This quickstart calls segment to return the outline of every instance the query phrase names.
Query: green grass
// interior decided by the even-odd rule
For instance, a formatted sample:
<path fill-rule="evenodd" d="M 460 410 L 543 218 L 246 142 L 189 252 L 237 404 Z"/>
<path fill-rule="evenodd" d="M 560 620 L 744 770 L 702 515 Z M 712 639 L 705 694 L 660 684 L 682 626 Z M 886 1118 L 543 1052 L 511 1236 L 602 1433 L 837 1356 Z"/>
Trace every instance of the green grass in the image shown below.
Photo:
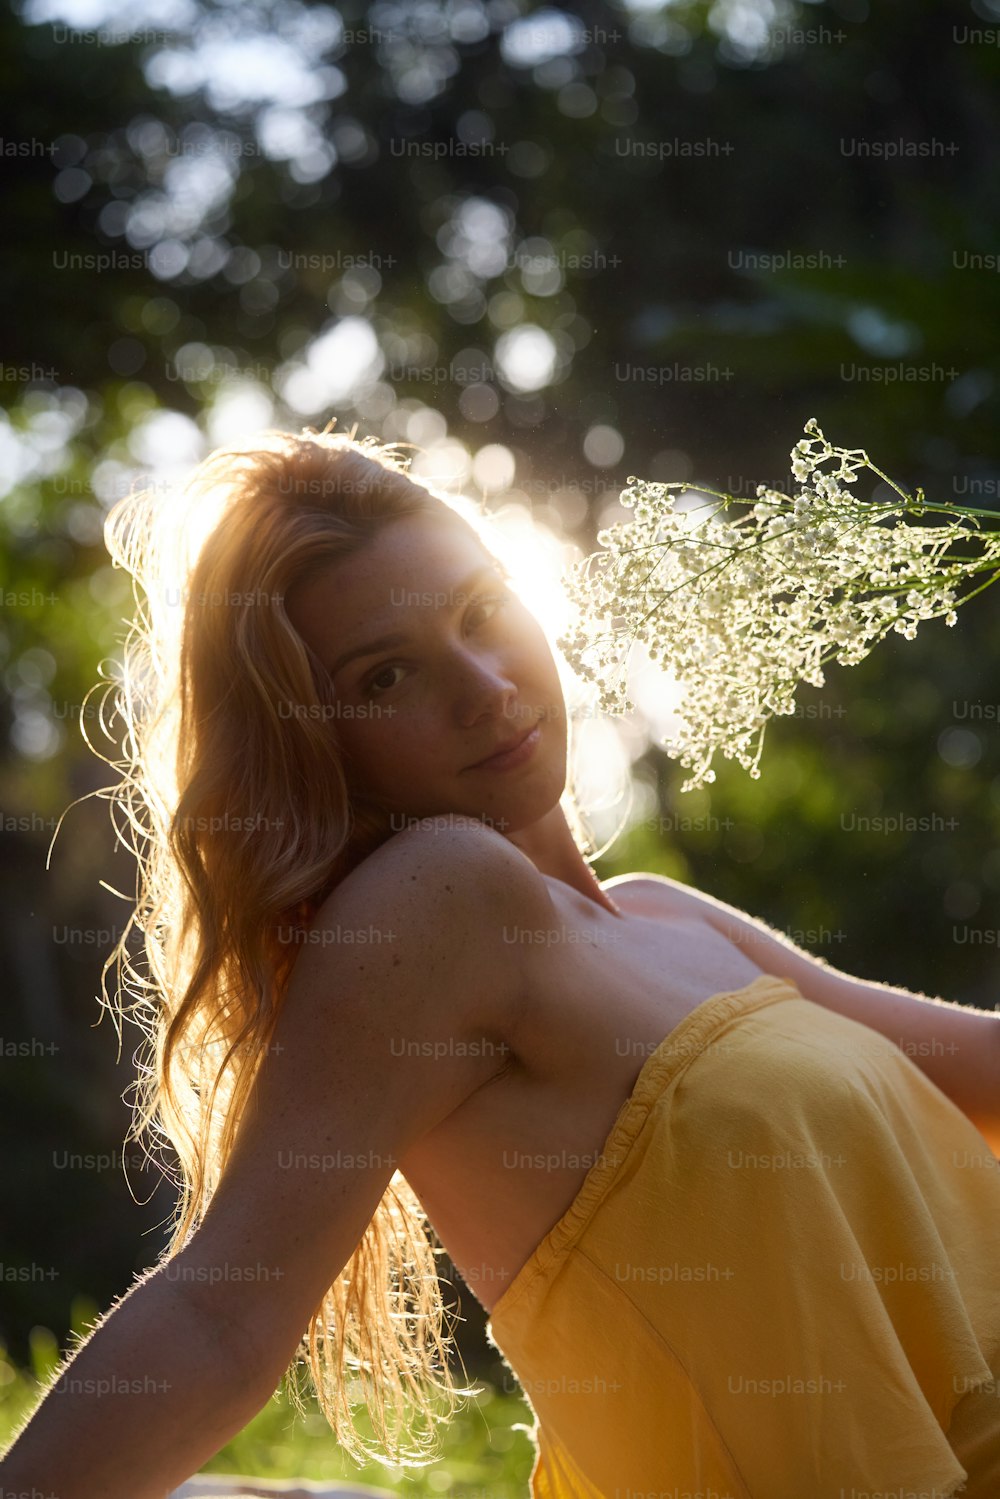
<path fill-rule="evenodd" d="M 201 1470 L 206 1473 L 238 1473 L 257 1478 L 358 1480 L 418 1499 L 449 1495 L 459 1499 L 521 1499 L 527 1489 L 533 1451 L 526 1430 L 532 1423 L 531 1411 L 522 1396 L 503 1392 L 484 1379 L 469 1379 L 468 1383 L 485 1387 L 479 1398 L 466 1400 L 448 1424 L 436 1427 L 441 1457 L 420 1469 L 402 1469 L 375 1463 L 359 1468 L 340 1449 L 314 1399 L 303 1399 L 307 1415 L 300 1416 L 282 1390 Z M 36 1402 L 39 1385 L 59 1363 L 60 1351 L 50 1330 L 36 1327 L 31 1338 L 31 1368 L 16 1368 L 0 1342 L 0 1450 L 5 1448 L 22 1417 Z M 73 1306 L 72 1329 L 83 1334 L 95 1321 L 99 1312 L 91 1300 L 79 1296 Z M 356 1414 L 357 1426 L 367 1441 L 372 1435 L 363 1411 Z"/>

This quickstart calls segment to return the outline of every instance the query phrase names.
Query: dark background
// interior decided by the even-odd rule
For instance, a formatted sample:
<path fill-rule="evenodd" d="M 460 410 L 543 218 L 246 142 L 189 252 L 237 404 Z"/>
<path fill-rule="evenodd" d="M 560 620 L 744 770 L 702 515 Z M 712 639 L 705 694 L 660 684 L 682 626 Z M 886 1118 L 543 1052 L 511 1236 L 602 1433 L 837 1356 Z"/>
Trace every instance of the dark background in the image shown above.
<path fill-rule="evenodd" d="M 461 460 L 456 487 L 529 506 L 539 521 L 589 551 L 628 476 L 693 480 L 741 494 L 788 482 L 788 452 L 813 414 L 833 442 L 867 449 L 885 473 L 934 499 L 997 508 L 1000 4 L 936 2 L 547 7 L 494 3 L 346 6 L 201 3 L 73 15 L 66 3 L 4 9 L 0 39 L 5 240 L 2 285 L 2 685 L 0 743 L 3 1213 L 0 1336 L 20 1360 L 36 1324 L 64 1339 L 77 1293 L 105 1308 L 158 1253 L 171 1200 L 129 1147 L 130 1194 L 120 1165 L 136 1031 L 127 1028 L 120 1060 L 111 1018 L 99 1019 L 100 970 L 125 918 L 133 873 L 96 791 L 114 777 L 83 745 L 79 705 L 119 643 L 130 595 L 102 549 L 102 515 L 136 476 L 157 484 L 247 426 L 341 425 Z M 829 668 L 826 688 L 799 690 L 800 712 L 770 726 L 759 782 L 725 761 L 711 790 L 680 796 L 683 773 L 653 744 L 635 762 L 641 817 L 597 865 L 599 875 L 657 868 L 767 919 L 850 973 L 993 1008 L 1000 936 L 1000 604 L 987 591 L 949 629 L 933 621 L 911 643 L 893 635 L 858 668 Z M 555 361 L 528 389 L 502 339 L 527 326 Z M 312 341 L 365 324 L 376 364 L 355 374 L 341 344 L 308 365 Z M 922 831 L 859 832 L 856 817 L 927 818 Z M 484 1357 L 476 1302 L 465 1295 L 467 1365 Z M 506 449 L 499 468 L 469 462 L 490 445 Z M 84 725 L 99 744 L 93 699 Z"/>

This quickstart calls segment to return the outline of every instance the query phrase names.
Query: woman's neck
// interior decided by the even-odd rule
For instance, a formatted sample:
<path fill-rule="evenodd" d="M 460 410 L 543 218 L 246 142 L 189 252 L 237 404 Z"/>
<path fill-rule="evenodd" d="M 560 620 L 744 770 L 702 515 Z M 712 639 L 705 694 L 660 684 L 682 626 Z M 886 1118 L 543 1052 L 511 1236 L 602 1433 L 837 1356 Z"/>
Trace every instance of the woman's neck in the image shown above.
<path fill-rule="evenodd" d="M 515 832 L 504 834 L 510 842 L 528 857 L 542 875 L 560 880 L 617 917 L 624 914 L 602 887 L 596 876 L 579 851 L 561 806 L 557 803 L 541 820 Z"/>

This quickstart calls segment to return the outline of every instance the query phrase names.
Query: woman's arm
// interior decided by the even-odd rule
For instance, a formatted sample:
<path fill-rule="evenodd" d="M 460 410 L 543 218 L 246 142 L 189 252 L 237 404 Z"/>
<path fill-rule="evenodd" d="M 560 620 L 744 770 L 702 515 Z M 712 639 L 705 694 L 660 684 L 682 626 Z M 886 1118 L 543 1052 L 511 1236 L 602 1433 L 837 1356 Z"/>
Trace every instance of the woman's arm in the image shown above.
<path fill-rule="evenodd" d="M 519 945 L 501 941 L 503 915 L 523 921 L 524 859 L 486 829 L 438 834 L 410 831 L 371 857 L 326 901 L 312 930 L 332 940 L 303 947 L 272 1043 L 247 1105 L 231 1159 L 201 1224 L 184 1249 L 129 1292 L 66 1365 L 0 1464 L 0 1495 L 27 1492 L 68 1499 L 157 1499 L 198 1470 L 272 1395 L 324 1293 L 349 1260 L 407 1149 L 506 1064 L 507 1021 L 520 995 Z M 344 946 L 344 931 L 377 929 L 386 940 Z M 420 1047 L 393 1045 L 401 1039 L 420 1041 Z"/>
<path fill-rule="evenodd" d="M 790 980 L 808 999 L 874 1029 L 897 1045 L 967 1116 L 981 1132 L 994 1154 L 1000 1156 L 1000 1014 L 850 976 L 796 945 L 784 933 L 714 897 L 662 875 L 644 875 L 662 885 L 665 909 L 687 917 L 698 916 L 747 954 L 765 972 Z"/>
<path fill-rule="evenodd" d="M 1000 1156 L 1000 1014 L 848 975 L 797 947 L 779 934 L 771 947 L 764 935 L 748 940 L 744 949 L 767 971 L 790 979 L 805 997 L 881 1033 L 899 1047 L 978 1128 L 994 1155 Z"/>
<path fill-rule="evenodd" d="M 84 1345 L 55 1373 L 35 1410 L 0 1463 L 0 1494 L 75 1499 L 96 1495 L 156 1499 L 199 1468 L 256 1414 L 274 1391 L 266 1387 L 268 1368 L 252 1355 L 251 1339 L 242 1337 L 240 1327 L 224 1320 L 212 1295 L 195 1296 L 184 1284 L 166 1277 L 162 1265 L 138 1282 L 92 1331 Z"/>

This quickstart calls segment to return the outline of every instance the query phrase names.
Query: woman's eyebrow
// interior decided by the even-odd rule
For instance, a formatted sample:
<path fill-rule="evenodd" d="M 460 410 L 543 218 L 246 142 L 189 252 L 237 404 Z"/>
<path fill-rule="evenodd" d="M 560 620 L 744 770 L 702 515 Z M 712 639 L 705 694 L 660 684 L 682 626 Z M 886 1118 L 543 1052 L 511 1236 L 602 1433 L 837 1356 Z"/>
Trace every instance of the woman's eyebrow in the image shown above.
<path fill-rule="evenodd" d="M 331 676 L 335 676 L 345 666 L 355 659 L 375 654 L 384 649 L 398 646 L 406 643 L 410 637 L 404 632 L 394 631 L 353 647 L 342 654 L 327 668 Z M 481 566 L 466 578 L 453 592 L 459 595 L 466 593 L 477 581 L 486 576 L 499 576 L 505 581 L 509 581 L 509 575 L 503 565 L 498 562 Z"/>
<path fill-rule="evenodd" d="M 406 642 L 408 637 L 402 632 L 392 632 L 350 650 L 341 655 L 328 669 L 331 676 L 335 675 L 345 666 L 355 659 L 374 654 L 383 649 L 400 645 Z"/>

